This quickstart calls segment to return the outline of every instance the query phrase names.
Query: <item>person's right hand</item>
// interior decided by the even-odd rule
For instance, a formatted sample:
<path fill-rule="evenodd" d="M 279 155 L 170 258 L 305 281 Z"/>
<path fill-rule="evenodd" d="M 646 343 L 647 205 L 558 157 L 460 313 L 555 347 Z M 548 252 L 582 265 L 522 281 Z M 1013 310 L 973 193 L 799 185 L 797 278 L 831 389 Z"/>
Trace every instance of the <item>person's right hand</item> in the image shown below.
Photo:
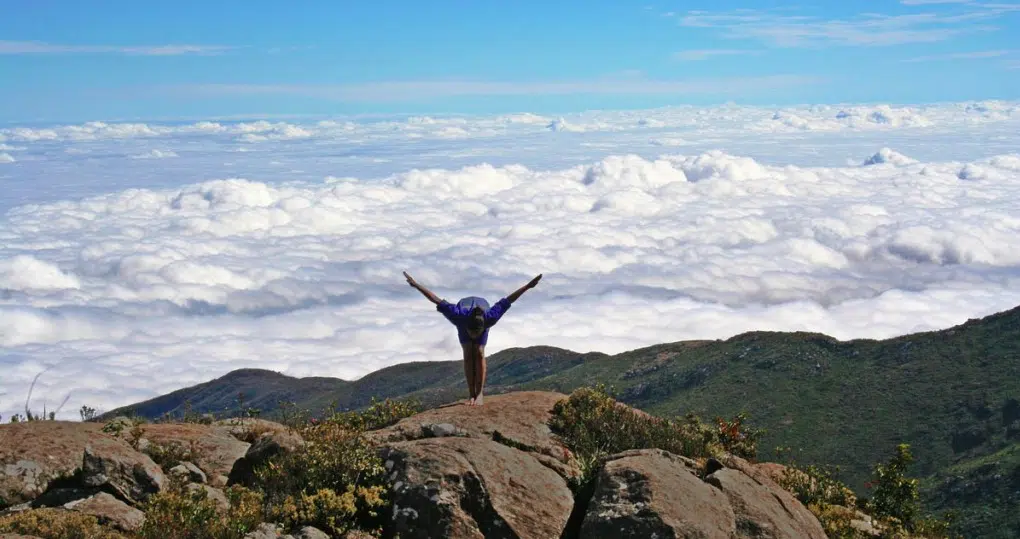
<path fill-rule="evenodd" d="M 416 288 L 417 284 L 415 280 L 405 271 L 403 273 L 409 285 Z"/>
<path fill-rule="evenodd" d="M 534 288 L 542 278 L 542 274 L 539 274 L 528 283 L 528 288 Z"/>

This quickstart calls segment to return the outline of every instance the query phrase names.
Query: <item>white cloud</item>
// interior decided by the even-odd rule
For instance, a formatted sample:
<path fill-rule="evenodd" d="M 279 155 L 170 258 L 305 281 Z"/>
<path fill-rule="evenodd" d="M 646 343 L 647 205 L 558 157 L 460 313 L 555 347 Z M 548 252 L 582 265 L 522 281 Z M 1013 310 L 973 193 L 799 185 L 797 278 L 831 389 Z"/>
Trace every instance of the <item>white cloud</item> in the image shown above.
<path fill-rule="evenodd" d="M 673 54 L 673 58 L 682 61 L 697 61 L 706 60 L 714 57 L 723 56 L 732 56 L 760 54 L 760 51 L 747 50 L 741 49 L 702 49 L 700 50 L 691 50 L 679 51 Z"/>
<path fill-rule="evenodd" d="M 918 163 L 917 160 L 904 155 L 889 148 L 882 148 L 880 151 L 864 161 L 863 165 L 868 166 L 872 165 L 889 164 L 896 166 L 905 166 Z"/>
<path fill-rule="evenodd" d="M 768 89 L 819 83 L 825 80 L 819 77 L 794 75 L 775 75 L 771 76 L 689 80 L 655 80 L 630 77 L 609 77 L 601 79 L 570 81 L 524 82 L 499 82 L 460 80 L 434 81 L 397 81 L 373 83 L 329 84 L 200 84 L 162 88 L 163 91 L 189 95 L 290 95 L 342 101 L 373 102 L 411 101 L 464 96 L 553 95 L 692 95 L 704 94 L 742 95 Z"/>
<path fill-rule="evenodd" d="M 7 153 L 0 153 L 0 163 L 12 163 L 16 161 L 14 157 Z"/>
<path fill-rule="evenodd" d="M 923 106 L 834 104 L 770 109 L 731 105 L 555 115 L 425 116 L 365 121 L 343 118 L 290 122 L 99 123 L 0 130 L 27 158 L 7 171 L 0 209 L 0 414 L 20 411 L 31 378 L 50 365 L 35 391 L 34 408 L 72 396 L 62 413 L 71 418 L 82 404 L 108 409 L 205 381 L 239 367 L 269 368 L 290 374 L 354 378 L 383 367 L 409 361 L 458 359 L 453 328 L 402 279 L 404 269 L 446 298 L 477 294 L 496 300 L 539 272 L 546 276 L 493 330 L 488 351 L 541 344 L 612 353 L 663 342 L 724 337 L 758 329 L 819 331 L 840 338 L 880 338 L 945 327 L 1020 304 L 1020 282 L 1012 269 L 1020 265 L 1020 103 L 987 101 Z M 130 157 L 168 151 L 179 150 L 179 157 L 155 163 Z"/>
<path fill-rule="evenodd" d="M 215 55 L 239 48 L 233 46 L 178 44 L 147 46 L 80 45 L 73 45 L 55 44 L 37 41 L 0 41 L 0 55 L 57 54 L 117 54 L 139 56 Z"/>
<path fill-rule="evenodd" d="M 161 159 L 177 157 L 179 156 L 173 151 L 167 150 L 152 149 L 150 151 L 132 156 L 133 158 L 140 159 Z"/>
<path fill-rule="evenodd" d="M 970 4 L 974 3 L 973 0 L 900 0 L 900 3 L 904 5 L 914 6 L 923 5 L 932 5 L 955 4 Z"/>
<path fill-rule="evenodd" d="M 1010 54 L 1015 51 L 1005 50 L 990 50 L 984 51 L 963 52 L 934 55 L 927 55 L 904 60 L 906 62 L 915 62 L 934 61 L 947 60 L 970 59 L 974 59 L 995 58 L 1004 56 Z"/>
<path fill-rule="evenodd" d="M 983 31 L 995 31 L 995 27 L 978 23 L 982 21 L 990 21 L 1016 10 L 1014 5 L 963 3 L 963 13 L 918 13 L 894 15 L 863 13 L 849 18 L 831 19 L 802 15 L 780 15 L 764 10 L 741 9 L 725 12 L 690 11 L 678 18 L 680 26 L 719 29 L 724 38 L 757 40 L 769 45 L 780 47 L 797 47 L 830 45 L 853 46 L 888 46 L 912 43 L 929 43 L 941 41 L 960 35 Z"/>

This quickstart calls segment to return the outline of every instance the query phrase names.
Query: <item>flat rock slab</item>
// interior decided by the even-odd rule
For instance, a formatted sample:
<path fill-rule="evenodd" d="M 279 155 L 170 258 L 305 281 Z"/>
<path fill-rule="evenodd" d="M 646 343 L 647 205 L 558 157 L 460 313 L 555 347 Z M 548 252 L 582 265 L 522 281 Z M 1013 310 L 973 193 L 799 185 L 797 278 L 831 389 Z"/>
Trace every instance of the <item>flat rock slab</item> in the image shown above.
<path fill-rule="evenodd" d="M 491 440 L 495 437 L 519 449 L 546 455 L 564 463 L 569 463 L 572 458 L 564 447 L 555 440 L 548 426 L 552 410 L 556 402 L 568 398 L 563 394 L 553 392 L 530 391 L 488 396 L 484 397 L 484 406 L 468 406 L 462 403 L 452 404 L 429 410 L 404 419 L 392 426 L 367 433 L 368 440 L 380 443 L 422 439 L 439 435 L 462 436 Z"/>
<path fill-rule="evenodd" d="M 228 476 L 236 461 L 244 457 L 250 444 L 240 441 L 231 434 L 229 427 L 197 424 L 186 424 L 159 423 L 142 425 L 143 437 L 151 443 L 165 444 L 176 443 L 188 449 L 193 442 L 198 451 L 192 462 L 200 468 L 207 476 L 209 484 L 216 487 L 226 486 Z"/>
<path fill-rule="evenodd" d="M 634 450 L 610 457 L 597 478 L 594 492 L 582 525 L 579 537 L 596 539 L 605 538 L 676 538 L 731 539 L 736 533 L 736 518 L 725 495 L 697 476 L 697 465 L 694 461 L 660 450 Z"/>
<path fill-rule="evenodd" d="M 106 448 L 116 451 L 134 451 L 127 443 L 102 432 L 102 426 L 96 423 L 60 421 L 35 421 L 0 425 L 0 496 L 6 504 L 13 505 L 31 501 L 43 493 L 53 481 L 74 476 L 82 467 L 84 450 L 89 444 L 98 449 Z"/>
<path fill-rule="evenodd" d="M 143 512 L 126 504 L 107 493 L 100 493 L 89 498 L 68 503 L 63 508 L 94 516 L 98 519 L 99 523 L 111 526 L 121 531 L 134 532 L 140 529 L 144 523 L 145 517 Z"/>
<path fill-rule="evenodd" d="M 442 537 L 454 539 L 491 537 L 498 538 L 558 538 L 569 518 L 573 505 L 573 496 L 562 477 L 529 454 L 485 439 L 453 437 L 449 438 L 432 438 L 388 444 L 380 451 L 391 476 L 395 530 L 405 539 Z"/>

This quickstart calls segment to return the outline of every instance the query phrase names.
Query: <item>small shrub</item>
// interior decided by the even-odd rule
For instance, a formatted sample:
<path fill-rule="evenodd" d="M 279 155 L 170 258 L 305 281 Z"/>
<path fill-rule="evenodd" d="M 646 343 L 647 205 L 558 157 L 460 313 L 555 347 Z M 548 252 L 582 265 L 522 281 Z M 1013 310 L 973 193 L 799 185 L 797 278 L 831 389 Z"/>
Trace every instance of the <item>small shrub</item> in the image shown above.
<path fill-rule="evenodd" d="M 278 505 L 272 507 L 271 520 L 280 522 L 287 528 L 293 529 L 306 524 L 322 529 L 333 536 L 342 536 L 352 530 L 366 527 L 363 522 L 358 522 L 358 516 L 368 507 L 380 507 L 384 505 L 383 497 L 385 490 L 383 486 L 360 487 L 349 485 L 346 490 L 339 493 L 335 489 L 324 488 L 312 493 L 303 492 L 288 496 Z M 381 528 L 378 524 L 374 531 L 379 532 Z"/>
<path fill-rule="evenodd" d="M 188 490 L 181 481 L 174 481 L 169 488 L 149 498 L 144 507 L 146 518 L 138 537 L 144 539 L 241 539 L 264 521 L 261 494 L 239 486 L 232 487 L 226 491 L 229 507 L 225 514 L 221 514 L 218 504 L 209 497 L 204 489 Z"/>
<path fill-rule="evenodd" d="M 606 456 L 632 449 L 660 449 L 691 458 L 719 457 L 728 452 L 744 457 L 753 457 L 762 431 L 749 429 L 743 424 L 747 417 L 740 415 L 729 421 L 717 419 L 715 427 L 704 423 L 696 415 L 688 414 L 682 418 L 665 419 L 643 414 L 617 402 L 602 384 L 593 387 L 576 389 L 568 398 L 555 403 L 549 425 L 551 430 L 575 454 L 582 472 L 580 480 L 571 485 L 576 493 L 587 487 L 597 474 Z"/>
<path fill-rule="evenodd" d="M 805 506 L 815 504 L 821 506 L 837 505 L 851 508 L 857 506 L 857 498 L 852 490 L 835 477 L 840 470 L 812 465 L 802 468 L 789 464 L 778 482 L 780 486 L 794 494 Z"/>
<path fill-rule="evenodd" d="M 157 465 L 164 470 L 168 470 L 183 462 L 197 462 L 201 456 L 201 450 L 198 445 L 193 441 L 186 447 L 179 442 L 174 441 L 167 443 L 160 443 L 152 442 L 143 450 Z M 134 445 L 137 447 L 137 439 Z"/>
<path fill-rule="evenodd" d="M 874 492 L 872 497 L 861 504 L 874 516 L 883 519 L 892 534 L 906 535 L 907 533 L 928 538 L 951 536 L 952 522 L 952 515 L 947 515 L 941 518 L 929 517 L 920 517 L 920 505 L 917 479 L 907 477 L 906 472 L 913 459 L 908 444 L 899 444 L 887 463 L 875 465 L 872 481 L 865 485 Z"/>
<path fill-rule="evenodd" d="M 280 411 L 283 421 L 300 434 L 306 443 L 295 451 L 277 456 L 255 471 L 255 487 L 264 494 L 265 513 L 270 520 L 281 522 L 289 527 L 311 525 L 338 536 L 354 529 L 378 533 L 387 517 L 387 483 L 383 463 L 376 450 L 364 437 L 365 431 L 390 425 L 418 411 L 418 403 L 387 400 L 380 402 L 373 401 L 372 405 L 363 411 L 333 412 L 321 421 L 289 404 Z"/>
<path fill-rule="evenodd" d="M 857 515 L 853 509 L 839 505 L 822 504 L 807 504 L 808 509 L 818 518 L 828 538 L 833 539 L 870 539 L 872 536 L 853 527 L 851 523 Z"/>
<path fill-rule="evenodd" d="M 87 422 L 95 420 L 97 413 L 96 409 L 83 405 L 79 411 L 80 417 L 82 422 Z"/>
<path fill-rule="evenodd" d="M 13 534 L 32 535 L 49 539 L 130 539 L 126 536 L 113 530 L 100 526 L 96 517 L 76 512 L 57 509 L 35 509 L 0 517 L 0 534 Z"/>
<path fill-rule="evenodd" d="M 364 410 L 347 412 L 336 412 L 331 415 L 331 420 L 357 430 L 368 431 L 381 429 L 394 424 L 407 417 L 413 416 L 421 411 L 421 404 L 416 400 L 399 401 L 388 399 L 378 402 L 373 397 L 371 405 Z"/>

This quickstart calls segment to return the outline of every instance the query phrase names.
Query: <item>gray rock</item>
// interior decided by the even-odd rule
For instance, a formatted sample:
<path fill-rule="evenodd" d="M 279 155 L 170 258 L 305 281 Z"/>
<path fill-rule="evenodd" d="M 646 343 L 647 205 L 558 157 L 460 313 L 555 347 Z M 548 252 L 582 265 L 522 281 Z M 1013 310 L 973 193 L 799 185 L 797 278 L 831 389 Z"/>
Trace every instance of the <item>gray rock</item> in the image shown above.
<path fill-rule="evenodd" d="M 108 525 L 125 532 L 134 532 L 140 529 L 144 523 L 145 517 L 143 512 L 124 503 L 108 493 L 102 492 L 88 498 L 67 503 L 63 507 L 69 510 L 83 513 L 96 517 L 100 524 Z"/>
<path fill-rule="evenodd" d="M 279 525 L 268 523 L 262 523 L 254 530 L 245 535 L 243 539 L 281 539 L 281 533 Z"/>
<path fill-rule="evenodd" d="M 735 517 L 726 496 L 697 477 L 697 462 L 660 450 L 634 450 L 610 457 L 597 478 L 594 492 L 580 530 L 580 538 L 603 538 L 692 537 L 708 539 L 730 539 L 736 535 Z"/>
<path fill-rule="evenodd" d="M 568 520 L 573 507 L 573 496 L 562 477 L 529 454 L 489 440 L 466 437 L 441 437 L 394 443 L 381 448 L 381 455 L 390 473 L 394 531 L 404 539 L 502 537 L 559 537 Z"/>
<path fill-rule="evenodd" d="M 330 536 L 326 533 L 316 528 L 309 526 L 304 526 L 294 536 L 295 539 L 330 539 Z"/>
<path fill-rule="evenodd" d="M 194 464 L 190 462 L 183 462 L 178 465 L 170 469 L 168 473 L 171 476 L 180 478 L 187 482 L 196 483 L 206 483 L 207 481 L 206 474 Z"/>
<path fill-rule="evenodd" d="M 162 490 L 166 480 L 161 470 L 148 456 L 121 445 L 108 444 L 101 446 L 85 446 L 82 468 L 84 486 L 94 488 L 109 487 L 122 499 L 137 503 L 145 501 L 149 496 Z"/>
<path fill-rule="evenodd" d="M 465 431 L 450 423 L 440 423 L 436 424 L 426 424 L 421 426 L 426 437 L 440 437 L 463 436 L 467 435 Z"/>
<path fill-rule="evenodd" d="M 824 530 L 815 516 L 787 491 L 760 482 L 736 469 L 726 468 L 715 472 L 706 478 L 706 482 L 716 487 L 728 498 L 736 518 L 737 530 L 742 536 L 775 539 L 827 539 Z"/>

